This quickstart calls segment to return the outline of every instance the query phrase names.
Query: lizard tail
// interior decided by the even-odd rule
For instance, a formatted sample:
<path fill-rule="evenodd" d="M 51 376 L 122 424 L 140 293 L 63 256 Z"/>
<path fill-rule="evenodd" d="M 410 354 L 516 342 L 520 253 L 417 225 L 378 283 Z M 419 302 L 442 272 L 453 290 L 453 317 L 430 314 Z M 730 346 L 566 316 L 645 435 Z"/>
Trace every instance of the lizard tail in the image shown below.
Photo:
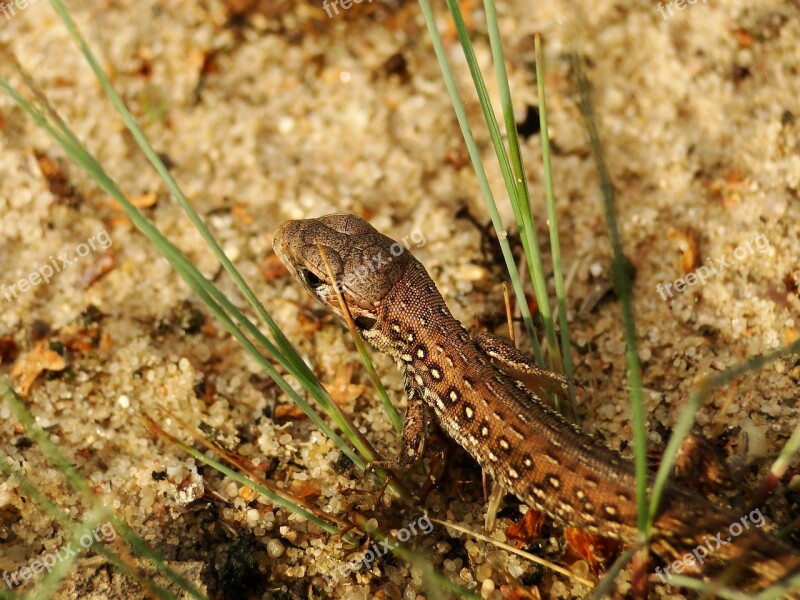
<path fill-rule="evenodd" d="M 794 548 L 760 529 L 767 521 L 758 509 L 740 517 L 731 512 L 722 510 L 710 504 L 703 507 L 695 505 L 693 510 L 684 505 L 681 510 L 667 510 L 656 519 L 655 528 L 657 533 L 652 548 L 666 561 L 673 561 L 667 567 L 674 575 L 676 571 L 715 578 L 719 577 L 736 585 L 768 586 L 781 582 L 800 571 L 800 555 Z M 800 599 L 800 590 L 784 597 Z"/>

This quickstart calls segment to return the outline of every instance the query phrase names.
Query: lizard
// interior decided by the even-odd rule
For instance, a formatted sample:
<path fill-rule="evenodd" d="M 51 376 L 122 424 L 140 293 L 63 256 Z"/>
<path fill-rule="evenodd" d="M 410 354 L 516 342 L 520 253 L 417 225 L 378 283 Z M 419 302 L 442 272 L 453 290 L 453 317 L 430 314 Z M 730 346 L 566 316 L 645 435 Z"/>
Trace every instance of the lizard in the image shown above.
<path fill-rule="evenodd" d="M 557 390 L 564 378 L 538 367 L 529 357 L 501 339 L 488 334 L 472 336 L 452 314 L 426 269 L 408 250 L 355 215 L 337 214 L 285 222 L 274 232 L 273 250 L 293 276 L 318 300 L 343 319 L 335 289 L 341 291 L 360 335 L 378 350 L 392 356 L 402 373 L 408 403 L 402 431 L 402 449 L 395 457 L 370 463 L 369 467 L 406 471 L 418 461 L 424 450 L 429 410 L 442 430 L 471 455 L 491 478 L 529 505 L 559 522 L 632 545 L 637 543 L 635 476 L 632 462 L 564 418 L 519 379 L 526 374 L 541 382 L 544 389 Z M 721 539 L 731 525 L 744 520 L 686 486 L 669 482 L 651 532 L 651 550 L 668 564 L 694 548 L 709 547 L 708 560 L 703 569 L 735 559 L 761 586 L 781 580 L 800 569 L 800 555 L 793 548 L 757 528 L 747 527 L 738 536 Z M 331 282 L 326 259 L 336 280 Z"/>

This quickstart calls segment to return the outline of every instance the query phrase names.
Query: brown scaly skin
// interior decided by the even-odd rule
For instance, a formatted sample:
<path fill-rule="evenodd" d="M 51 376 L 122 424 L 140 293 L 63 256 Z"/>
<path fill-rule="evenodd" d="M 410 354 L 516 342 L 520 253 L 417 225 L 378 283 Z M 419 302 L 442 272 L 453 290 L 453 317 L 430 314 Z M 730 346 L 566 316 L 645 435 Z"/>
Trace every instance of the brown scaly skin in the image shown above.
<path fill-rule="evenodd" d="M 362 336 L 379 350 L 393 356 L 404 376 L 408 405 L 401 453 L 392 460 L 376 462 L 375 466 L 401 470 L 414 464 L 425 448 L 426 406 L 431 409 L 440 427 L 478 461 L 490 476 L 531 506 L 561 522 L 632 544 L 636 542 L 635 476 L 632 463 L 561 417 L 515 377 L 524 371 L 543 374 L 522 354 L 493 336 L 472 337 L 452 315 L 422 264 L 395 242 L 355 215 L 331 215 L 320 218 L 285 222 L 274 235 L 274 251 L 309 292 L 341 317 L 341 312 L 318 245 L 322 247 Z M 800 556 L 793 549 L 752 526 L 716 549 L 718 533 L 725 542 L 732 524 L 741 522 L 742 516 L 716 506 L 695 492 L 672 483 L 663 496 L 661 511 L 654 525 L 652 549 L 668 564 L 701 545 L 712 548 L 702 570 L 705 575 L 732 558 L 760 585 L 775 582 L 800 568 Z M 551 375 L 550 385 L 559 379 Z"/>

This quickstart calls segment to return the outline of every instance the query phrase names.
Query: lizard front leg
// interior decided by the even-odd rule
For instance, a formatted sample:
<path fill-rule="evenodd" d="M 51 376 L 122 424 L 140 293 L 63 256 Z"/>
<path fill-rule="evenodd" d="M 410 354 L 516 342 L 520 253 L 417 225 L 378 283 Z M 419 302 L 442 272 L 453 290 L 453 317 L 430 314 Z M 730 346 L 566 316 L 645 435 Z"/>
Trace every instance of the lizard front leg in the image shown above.
<path fill-rule="evenodd" d="M 569 381 L 566 377 L 539 367 L 532 359 L 501 338 L 493 335 L 484 333 L 473 337 L 476 343 L 482 351 L 492 359 L 496 366 L 508 375 L 517 379 L 542 396 L 544 391 L 548 391 L 566 398 L 569 393 Z"/>
<path fill-rule="evenodd" d="M 418 390 L 406 380 L 405 387 L 408 400 L 408 406 L 405 417 L 402 434 L 402 448 L 399 454 L 389 459 L 371 461 L 367 466 L 367 471 L 378 468 L 394 471 L 404 471 L 410 469 L 419 459 L 424 451 L 427 425 L 427 419 L 425 405 Z"/>

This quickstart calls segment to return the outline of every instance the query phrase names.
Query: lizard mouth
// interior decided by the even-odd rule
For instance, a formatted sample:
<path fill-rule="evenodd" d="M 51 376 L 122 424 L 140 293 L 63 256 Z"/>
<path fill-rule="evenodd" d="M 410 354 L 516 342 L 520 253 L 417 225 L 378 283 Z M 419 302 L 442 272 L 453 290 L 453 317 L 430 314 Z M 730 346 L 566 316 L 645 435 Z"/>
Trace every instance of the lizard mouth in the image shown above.
<path fill-rule="evenodd" d="M 362 315 L 355 318 L 354 321 L 359 330 L 364 331 L 368 331 L 372 329 L 377 323 L 377 319 L 370 317 Z"/>

